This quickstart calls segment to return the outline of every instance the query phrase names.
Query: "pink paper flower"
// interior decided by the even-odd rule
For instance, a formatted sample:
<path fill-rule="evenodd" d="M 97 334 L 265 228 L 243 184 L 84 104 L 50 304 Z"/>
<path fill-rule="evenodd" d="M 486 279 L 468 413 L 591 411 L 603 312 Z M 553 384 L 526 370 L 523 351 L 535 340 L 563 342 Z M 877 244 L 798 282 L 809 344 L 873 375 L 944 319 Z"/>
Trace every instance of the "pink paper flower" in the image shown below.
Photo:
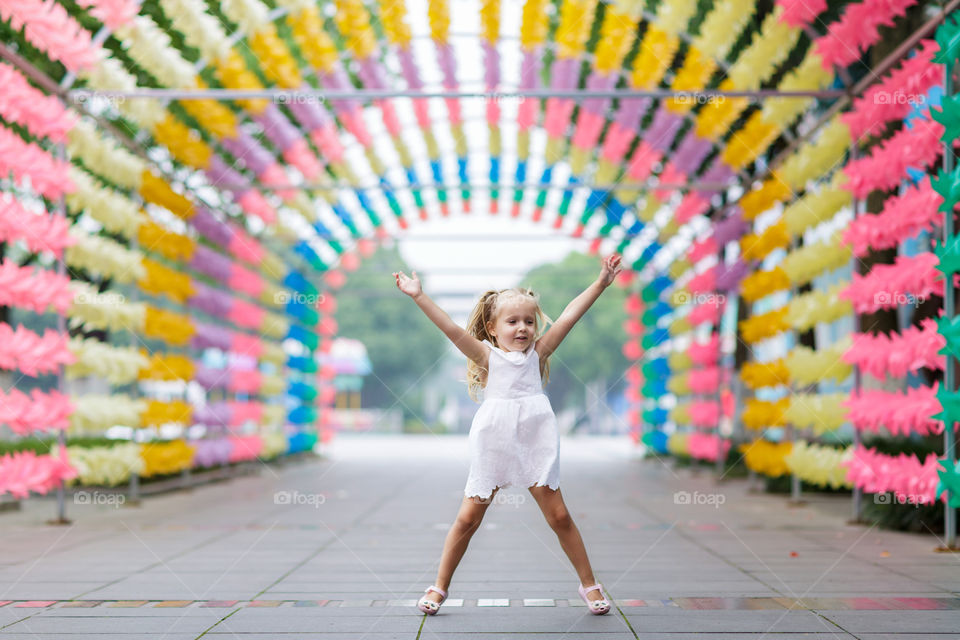
<path fill-rule="evenodd" d="M 40 214 L 29 211 L 17 200 L 0 198 L 0 240 L 13 242 L 22 240 L 32 252 L 49 251 L 60 258 L 64 248 L 75 244 L 76 239 L 69 234 L 69 222 L 66 217 L 52 214 Z"/>
<path fill-rule="evenodd" d="M 932 504 L 935 500 L 935 492 L 938 479 L 937 470 L 939 465 L 937 455 L 930 453 L 922 463 L 915 455 L 901 454 L 897 456 L 889 456 L 861 446 L 854 450 L 852 459 L 840 463 L 848 469 L 847 480 L 869 493 L 893 492 L 898 501 L 916 504 Z"/>
<path fill-rule="evenodd" d="M 946 345 L 944 337 L 938 333 L 936 321 L 930 317 L 921 321 L 921 327 L 910 327 L 897 334 L 885 335 L 855 334 L 852 345 L 843 356 L 844 361 L 850 364 L 859 365 L 863 371 L 877 378 L 905 376 L 908 372 L 915 373 L 922 368 L 944 370 L 945 357 L 937 353 Z"/>
<path fill-rule="evenodd" d="M 65 456 L 38 455 L 29 450 L 0 456 L 0 494 L 8 493 L 17 498 L 27 498 L 31 491 L 43 494 L 59 486 L 61 482 L 77 477 L 77 471 L 66 460 Z"/>
<path fill-rule="evenodd" d="M 942 218 L 942 213 L 937 210 L 944 200 L 932 187 L 929 179 L 925 178 L 919 185 L 909 187 L 901 196 L 892 196 L 886 200 L 883 210 L 875 215 L 867 214 L 854 219 L 845 231 L 843 236 L 844 242 L 852 247 L 855 255 L 863 256 L 871 249 L 881 250 L 895 247 L 905 238 L 913 237 L 922 231 L 931 231 Z"/>
<path fill-rule="evenodd" d="M 850 398 L 842 404 L 849 408 L 848 418 L 857 429 L 878 432 L 881 427 L 885 427 L 892 435 L 908 435 L 914 433 L 926 435 L 943 433 L 943 423 L 930 417 L 940 412 L 942 408 L 936 396 L 937 384 L 932 387 L 920 387 L 908 389 L 905 394 L 875 390 L 852 393 Z"/>
<path fill-rule="evenodd" d="M 839 293 L 839 297 L 849 299 L 858 313 L 871 313 L 880 309 L 894 308 L 906 304 L 915 304 L 932 295 L 943 295 L 944 285 L 937 270 L 938 258 L 931 251 L 913 256 L 898 256 L 893 265 L 877 265 L 865 276 L 854 274 L 851 284 Z"/>
<path fill-rule="evenodd" d="M 19 370 L 29 376 L 55 372 L 60 366 L 74 362 L 75 358 L 68 348 L 65 336 L 51 329 L 46 329 L 42 337 L 22 326 L 13 329 L 10 325 L 0 323 L 0 369 Z"/>

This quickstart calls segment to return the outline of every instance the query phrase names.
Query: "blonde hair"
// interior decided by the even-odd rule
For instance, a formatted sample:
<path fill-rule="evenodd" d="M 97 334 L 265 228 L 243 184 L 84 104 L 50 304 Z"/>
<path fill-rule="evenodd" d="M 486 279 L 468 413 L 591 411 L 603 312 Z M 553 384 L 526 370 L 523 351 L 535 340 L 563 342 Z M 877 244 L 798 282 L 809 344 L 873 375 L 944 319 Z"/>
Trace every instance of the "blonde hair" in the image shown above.
<path fill-rule="evenodd" d="M 523 287 L 512 287 L 507 289 L 489 290 L 483 293 L 472 311 L 467 324 L 466 331 L 480 341 L 487 340 L 499 347 L 495 337 L 489 334 L 488 325 L 494 322 L 504 302 L 510 299 L 525 298 L 535 304 L 535 331 L 534 344 L 543 334 L 547 325 L 554 322 L 542 311 L 539 295 L 529 288 Z M 479 401 L 479 393 L 486 385 L 486 375 L 488 371 L 472 360 L 468 360 L 467 371 L 468 395 L 475 401 Z M 549 379 L 549 356 L 540 360 L 541 380 L 544 385 Z"/>

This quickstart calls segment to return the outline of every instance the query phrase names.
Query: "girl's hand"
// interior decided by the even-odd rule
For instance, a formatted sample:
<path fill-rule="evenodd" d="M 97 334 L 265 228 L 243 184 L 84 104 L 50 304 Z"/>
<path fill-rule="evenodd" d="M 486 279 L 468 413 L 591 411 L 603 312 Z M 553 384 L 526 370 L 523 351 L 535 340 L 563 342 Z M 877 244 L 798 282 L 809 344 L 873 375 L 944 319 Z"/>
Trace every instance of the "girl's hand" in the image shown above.
<path fill-rule="evenodd" d="M 408 277 L 402 272 L 394 272 L 393 274 L 396 280 L 397 287 L 404 293 L 414 298 L 422 292 L 421 283 L 415 271 L 412 271 L 413 278 Z"/>
<path fill-rule="evenodd" d="M 622 271 L 621 260 L 621 256 L 617 254 L 612 254 L 604 259 L 600 275 L 598 279 L 604 287 L 610 286 L 618 274 Z"/>

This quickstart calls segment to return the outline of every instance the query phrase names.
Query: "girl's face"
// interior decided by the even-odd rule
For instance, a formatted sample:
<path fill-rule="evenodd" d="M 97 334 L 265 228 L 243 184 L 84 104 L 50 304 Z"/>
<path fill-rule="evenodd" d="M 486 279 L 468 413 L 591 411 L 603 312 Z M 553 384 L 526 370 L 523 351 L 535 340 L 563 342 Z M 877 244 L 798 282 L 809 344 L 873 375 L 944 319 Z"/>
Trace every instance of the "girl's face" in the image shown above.
<path fill-rule="evenodd" d="M 527 299 L 519 298 L 508 300 L 501 304 L 496 317 L 492 324 L 488 326 L 488 332 L 495 338 L 498 345 L 506 351 L 524 351 L 533 342 L 536 332 L 536 304 Z"/>

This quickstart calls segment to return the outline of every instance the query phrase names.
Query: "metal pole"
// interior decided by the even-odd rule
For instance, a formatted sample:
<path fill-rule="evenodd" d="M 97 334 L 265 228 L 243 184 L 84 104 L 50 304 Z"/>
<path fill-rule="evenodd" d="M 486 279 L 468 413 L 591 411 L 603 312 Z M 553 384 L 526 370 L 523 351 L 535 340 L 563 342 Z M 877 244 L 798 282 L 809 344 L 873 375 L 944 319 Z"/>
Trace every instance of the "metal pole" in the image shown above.
<path fill-rule="evenodd" d="M 945 540 L 947 549 L 953 549 L 956 544 L 956 510 L 945 503 Z M 944 375 L 944 385 L 947 392 L 953 392 L 956 388 L 956 359 L 947 351 Z M 955 460 L 955 437 L 954 432 L 955 424 L 947 423 L 944 430 L 944 458 L 953 461 Z M 947 319 L 955 317 L 955 289 L 952 276 L 945 287 L 944 302 L 944 314 Z M 954 240 L 954 213 L 952 209 L 944 215 L 943 238 L 944 245 L 949 246 Z M 954 60 L 947 60 L 945 64 L 944 91 L 945 97 L 953 96 L 954 90 L 953 74 Z M 955 164 L 952 139 L 945 142 L 943 166 L 947 175 L 953 172 Z M 947 491 L 947 499 L 952 498 Z"/>
<path fill-rule="evenodd" d="M 855 485 L 852 492 L 852 517 L 851 524 L 861 523 L 863 490 Z M 859 365 L 854 366 L 854 383 L 853 394 L 859 394 L 862 388 L 862 371 Z M 860 447 L 861 441 L 860 431 L 854 427 L 852 444 L 855 450 Z M 853 309 L 853 330 L 856 334 L 861 330 L 859 314 Z M 854 198 L 852 202 L 853 206 L 853 219 L 856 220 L 860 213 L 861 200 Z M 857 258 L 851 257 L 851 279 L 856 270 Z M 858 148 L 855 144 L 851 149 L 851 158 L 855 160 L 858 156 Z"/>
<path fill-rule="evenodd" d="M 47 523 L 60 525 L 72 523 L 66 516 L 65 481 L 61 480 L 57 487 L 57 513 L 55 518 Z M 60 366 L 57 373 L 57 388 L 62 393 L 66 393 L 66 384 L 64 366 Z M 58 453 L 66 453 L 66 438 L 65 431 L 61 429 L 57 434 Z M 65 315 L 58 313 L 56 321 L 58 332 L 65 337 L 67 332 Z M 54 215 L 66 217 L 66 209 L 65 198 L 62 194 L 58 200 Z M 61 253 L 56 262 L 58 276 L 66 276 L 65 256 Z M 57 144 L 54 155 L 60 160 L 65 160 L 67 156 L 64 144 Z"/>

